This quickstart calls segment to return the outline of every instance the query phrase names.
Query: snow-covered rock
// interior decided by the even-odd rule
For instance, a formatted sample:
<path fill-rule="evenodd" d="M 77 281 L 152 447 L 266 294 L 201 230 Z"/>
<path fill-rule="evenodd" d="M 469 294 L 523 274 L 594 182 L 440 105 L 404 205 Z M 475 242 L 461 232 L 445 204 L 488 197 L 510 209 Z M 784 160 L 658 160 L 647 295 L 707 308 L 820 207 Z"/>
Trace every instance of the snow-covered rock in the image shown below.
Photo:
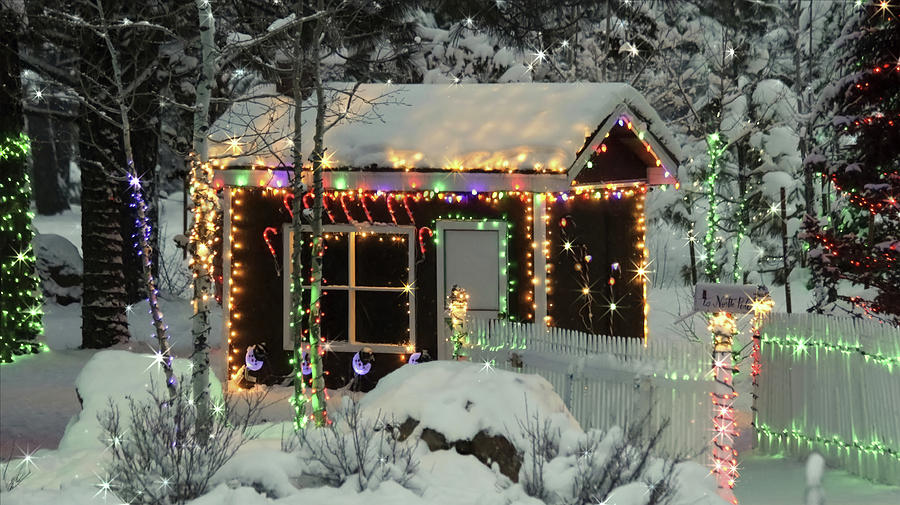
<path fill-rule="evenodd" d="M 471 454 L 487 466 L 495 466 L 513 482 L 518 481 L 523 452 L 528 448 L 522 427 L 537 415 L 553 424 L 553 431 L 582 433 L 580 428 L 550 384 L 543 377 L 496 370 L 466 362 L 436 361 L 417 365 L 407 365 L 380 380 L 377 387 L 362 399 L 361 408 L 371 413 L 376 412 L 400 425 L 401 436 L 419 438 L 432 450 L 454 449 L 461 454 Z"/>
<path fill-rule="evenodd" d="M 401 422 L 408 417 L 419 421 L 418 432 L 427 427 L 439 432 L 450 440 L 469 440 L 482 431 L 492 435 L 506 435 L 518 428 L 516 420 L 524 421 L 538 413 L 563 431 L 580 430 L 579 425 L 547 380 L 542 377 L 486 368 L 479 364 L 449 361 L 434 361 L 426 363 L 404 366 L 381 379 L 376 387 L 361 400 L 361 409 L 380 412 Z M 523 448 L 524 440 L 511 440 L 518 447 Z"/>
<path fill-rule="evenodd" d="M 165 377 L 153 355 L 139 354 L 121 350 L 105 350 L 97 353 L 87 362 L 75 381 L 74 387 L 82 404 L 82 411 L 71 420 L 58 446 L 61 451 L 88 449 L 102 451 L 105 447 L 105 442 L 101 440 L 102 430 L 98 420 L 98 414 L 108 409 L 111 401 L 118 407 L 124 424 L 128 426 L 128 399 L 133 398 L 138 401 L 150 399 L 148 392 L 151 388 L 165 398 Z M 182 381 L 190 379 L 190 361 L 186 359 L 175 359 L 172 364 L 176 375 Z M 210 391 L 212 398 L 221 398 L 221 385 L 214 375 L 210 374 Z"/>
<path fill-rule="evenodd" d="M 82 290 L 83 261 L 77 247 L 63 236 L 54 234 L 37 234 L 32 241 L 37 260 L 37 270 L 42 282 L 42 290 L 45 296 L 54 299 L 59 305 L 67 305 L 81 300 Z"/>

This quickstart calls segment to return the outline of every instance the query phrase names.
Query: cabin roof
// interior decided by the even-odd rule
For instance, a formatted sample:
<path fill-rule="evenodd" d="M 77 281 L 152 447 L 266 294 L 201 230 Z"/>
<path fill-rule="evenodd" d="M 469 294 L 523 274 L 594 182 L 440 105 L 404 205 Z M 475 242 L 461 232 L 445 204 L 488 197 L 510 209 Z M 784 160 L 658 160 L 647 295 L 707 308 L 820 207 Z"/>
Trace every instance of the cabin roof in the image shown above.
<path fill-rule="evenodd" d="M 386 170 L 403 169 L 565 173 L 583 168 L 586 150 L 612 129 L 621 114 L 633 122 L 643 141 L 662 161 L 664 168 L 673 171 L 681 152 L 670 131 L 649 103 L 633 87 L 623 83 L 520 83 L 512 84 L 404 85 L 360 84 L 348 108 L 346 94 L 351 84 L 329 84 L 329 124 L 344 115 L 324 136 L 331 168 Z M 292 165 L 293 99 L 275 93 L 274 86 L 266 85 L 252 89 L 245 99 L 236 102 L 210 127 L 210 156 L 225 167 L 288 167 Z M 302 110 L 302 150 L 306 153 L 313 142 L 314 102 L 306 101 Z"/>

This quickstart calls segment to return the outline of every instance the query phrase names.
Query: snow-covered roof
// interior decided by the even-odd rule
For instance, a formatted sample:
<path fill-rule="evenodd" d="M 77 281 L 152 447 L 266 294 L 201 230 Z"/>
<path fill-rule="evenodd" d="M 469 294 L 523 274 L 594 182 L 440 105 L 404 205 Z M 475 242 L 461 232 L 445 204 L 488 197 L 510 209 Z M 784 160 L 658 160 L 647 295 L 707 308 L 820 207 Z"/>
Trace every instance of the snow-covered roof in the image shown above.
<path fill-rule="evenodd" d="M 346 116 L 325 134 L 331 167 L 370 168 L 399 168 L 566 171 L 570 168 L 587 140 L 614 114 L 624 113 L 651 136 L 673 163 L 680 158 L 680 149 L 662 120 L 642 95 L 629 85 L 620 83 L 511 83 L 507 84 L 409 85 L 373 84 L 359 85 L 348 109 L 345 91 L 352 85 L 345 84 L 331 85 L 329 92 L 329 124 L 341 114 Z M 293 129 L 293 99 L 276 94 L 273 85 L 253 89 L 248 99 L 236 102 L 210 129 L 210 155 L 227 167 L 262 165 L 269 167 L 290 166 Z M 314 115 L 313 102 L 306 101 L 302 113 L 302 150 L 307 157 L 312 142 Z"/>

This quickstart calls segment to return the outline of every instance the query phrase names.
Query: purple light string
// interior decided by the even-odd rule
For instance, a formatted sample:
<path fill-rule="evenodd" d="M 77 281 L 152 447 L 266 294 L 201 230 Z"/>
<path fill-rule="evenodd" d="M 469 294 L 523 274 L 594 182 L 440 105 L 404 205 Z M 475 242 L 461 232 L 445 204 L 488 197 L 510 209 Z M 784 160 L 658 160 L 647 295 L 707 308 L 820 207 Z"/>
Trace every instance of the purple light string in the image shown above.
<path fill-rule="evenodd" d="M 142 257 L 149 276 L 148 297 L 149 308 L 148 312 L 153 320 L 153 325 L 163 325 L 166 342 L 170 339 L 168 326 L 164 324 L 161 314 L 158 309 L 158 296 L 159 292 L 156 286 L 156 281 L 152 275 L 151 263 L 149 255 L 145 254 L 138 237 L 138 232 L 143 234 L 144 243 L 149 243 L 152 229 L 147 216 L 147 207 L 142 194 L 142 184 L 140 178 L 134 171 L 127 175 L 130 189 L 132 201 L 129 205 L 130 208 L 138 210 L 138 216 L 135 222 L 135 229 L 139 230 L 132 234 L 137 255 Z M 166 345 L 167 350 L 164 356 L 166 368 L 172 368 L 173 359 Z M 174 386 L 178 383 L 174 375 L 166 381 L 170 386 Z M 129 162 L 129 166 L 133 166 L 133 162 Z M 152 309 L 157 306 L 156 312 Z"/>

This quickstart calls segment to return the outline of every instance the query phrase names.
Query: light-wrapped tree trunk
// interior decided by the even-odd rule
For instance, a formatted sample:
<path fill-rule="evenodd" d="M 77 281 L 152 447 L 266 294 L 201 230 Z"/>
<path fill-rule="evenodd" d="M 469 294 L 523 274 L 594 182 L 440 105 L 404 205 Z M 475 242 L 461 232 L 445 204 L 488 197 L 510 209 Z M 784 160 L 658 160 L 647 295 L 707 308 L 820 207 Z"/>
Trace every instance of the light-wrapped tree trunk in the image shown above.
<path fill-rule="evenodd" d="M 208 145 L 209 111 L 211 92 L 214 85 L 215 67 L 214 17 L 208 0 L 195 0 L 198 13 L 202 62 L 200 78 L 196 88 L 193 134 L 194 159 L 192 159 L 190 175 L 191 202 L 193 207 L 193 222 L 190 238 L 191 267 L 193 280 L 192 306 L 193 310 L 192 331 L 193 351 L 191 356 L 192 364 L 192 395 L 198 410 L 198 423 L 206 423 L 209 416 L 209 360 L 210 306 L 213 296 L 213 270 L 215 226 L 218 209 L 218 199 L 212 184 L 212 171 L 209 161 Z"/>

